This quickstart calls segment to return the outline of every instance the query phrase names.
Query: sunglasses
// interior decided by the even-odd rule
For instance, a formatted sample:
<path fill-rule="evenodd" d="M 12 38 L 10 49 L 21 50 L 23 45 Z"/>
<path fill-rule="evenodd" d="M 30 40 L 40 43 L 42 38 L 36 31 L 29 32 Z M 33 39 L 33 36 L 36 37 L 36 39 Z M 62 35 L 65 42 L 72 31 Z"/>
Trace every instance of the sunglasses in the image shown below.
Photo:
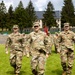
<path fill-rule="evenodd" d="M 38 27 L 39 26 L 34 26 L 34 28 Z"/>
<path fill-rule="evenodd" d="M 70 26 L 66 26 L 64 27 L 68 27 Z"/>
<path fill-rule="evenodd" d="M 13 28 L 15 30 L 19 28 Z"/>

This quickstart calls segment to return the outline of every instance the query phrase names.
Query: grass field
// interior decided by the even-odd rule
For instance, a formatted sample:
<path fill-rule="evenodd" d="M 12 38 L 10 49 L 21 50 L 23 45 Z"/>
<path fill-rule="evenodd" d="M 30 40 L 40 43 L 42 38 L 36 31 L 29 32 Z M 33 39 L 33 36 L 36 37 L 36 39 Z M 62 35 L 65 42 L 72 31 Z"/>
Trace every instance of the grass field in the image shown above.
<path fill-rule="evenodd" d="M 55 53 L 54 50 L 54 49 L 53 47 L 52 53 L 47 60 L 46 67 L 45 75 L 61 75 L 62 73 L 62 69 L 60 61 L 60 55 Z M 9 60 L 9 55 L 6 55 L 4 49 L 4 45 L 0 45 L 0 75 L 15 75 L 13 73 L 13 69 L 10 65 Z M 31 71 L 30 64 L 30 59 L 25 57 L 23 57 L 22 66 L 21 70 L 21 74 L 19 75 L 33 75 Z M 75 75 L 75 59 L 74 61 L 74 66 L 72 71 L 72 75 Z"/>

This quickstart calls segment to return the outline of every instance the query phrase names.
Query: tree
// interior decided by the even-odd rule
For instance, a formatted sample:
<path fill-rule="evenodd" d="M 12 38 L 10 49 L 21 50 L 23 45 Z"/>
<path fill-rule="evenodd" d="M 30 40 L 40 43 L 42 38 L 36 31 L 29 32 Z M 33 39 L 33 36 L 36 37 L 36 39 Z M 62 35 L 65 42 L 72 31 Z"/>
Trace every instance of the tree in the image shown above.
<path fill-rule="evenodd" d="M 35 12 L 32 1 L 30 0 L 30 1 L 26 9 L 26 11 L 28 14 L 28 23 L 27 27 L 32 27 L 33 21 L 37 20 L 36 19 Z"/>
<path fill-rule="evenodd" d="M 63 23 L 68 22 L 73 26 L 74 26 L 75 22 L 74 11 L 74 7 L 72 1 L 73 0 L 64 0 L 64 5 L 62 9 L 61 16 L 62 27 L 63 27 Z"/>
<path fill-rule="evenodd" d="M 45 18 L 43 20 L 44 22 L 48 27 L 55 26 L 55 20 L 53 15 L 54 13 L 54 8 L 51 2 L 49 1 L 47 5 L 47 8 L 43 16 Z"/>
<path fill-rule="evenodd" d="M 22 2 L 21 0 L 18 6 L 18 8 L 17 6 L 14 13 L 15 17 L 15 23 L 16 25 L 17 23 L 22 31 L 25 26 L 26 14 L 25 10 L 23 6 Z"/>
<path fill-rule="evenodd" d="M 14 13 L 12 5 L 11 4 L 8 10 L 8 13 L 5 15 L 7 15 L 7 19 L 6 28 L 8 28 L 10 31 L 14 23 Z"/>
<path fill-rule="evenodd" d="M 2 29 L 3 32 L 3 29 L 6 25 L 6 8 L 4 3 L 3 0 L 0 4 L 0 26 Z"/>
<path fill-rule="evenodd" d="M 6 8 L 3 0 L 0 4 L 0 11 L 1 15 L 2 13 L 6 13 Z"/>

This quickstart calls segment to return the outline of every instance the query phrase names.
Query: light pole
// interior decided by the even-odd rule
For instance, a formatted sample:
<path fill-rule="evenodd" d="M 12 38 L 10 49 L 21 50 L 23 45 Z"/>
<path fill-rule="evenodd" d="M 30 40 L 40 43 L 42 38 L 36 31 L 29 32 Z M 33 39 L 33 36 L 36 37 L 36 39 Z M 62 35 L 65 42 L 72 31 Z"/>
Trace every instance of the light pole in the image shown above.
<path fill-rule="evenodd" d="M 58 11 L 58 15 L 56 21 L 58 28 L 59 28 L 59 32 L 61 32 L 61 11 Z"/>
<path fill-rule="evenodd" d="M 56 20 L 57 25 L 59 29 L 59 32 L 61 32 L 61 18 L 57 19 L 59 20 Z"/>
<path fill-rule="evenodd" d="M 61 16 L 59 19 L 59 32 L 61 32 Z"/>

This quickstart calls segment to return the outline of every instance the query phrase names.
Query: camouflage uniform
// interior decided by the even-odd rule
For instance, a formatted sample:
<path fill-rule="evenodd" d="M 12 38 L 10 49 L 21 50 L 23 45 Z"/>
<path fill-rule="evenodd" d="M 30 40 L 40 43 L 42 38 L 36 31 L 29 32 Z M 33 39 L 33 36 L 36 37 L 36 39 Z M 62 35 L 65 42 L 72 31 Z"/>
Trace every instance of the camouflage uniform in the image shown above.
<path fill-rule="evenodd" d="M 60 46 L 58 47 L 57 41 L 57 40 L 59 36 L 60 35 L 56 32 L 53 36 L 53 40 L 55 48 L 55 51 L 57 54 L 59 49 L 60 49 Z M 58 48 L 59 48 L 58 50 L 57 48 Z"/>
<path fill-rule="evenodd" d="M 36 32 L 34 31 L 29 34 L 28 37 L 27 47 L 29 48 L 30 46 L 30 54 L 32 58 L 31 61 L 31 65 L 32 71 L 34 75 L 43 75 L 45 70 L 46 54 L 49 54 L 50 52 L 50 48 L 49 50 L 50 45 L 48 43 L 48 39 L 47 35 L 43 32 L 39 30 L 40 31 Z M 37 71 L 38 68 L 38 73 Z"/>
<path fill-rule="evenodd" d="M 48 42 L 50 46 L 49 49 L 53 49 L 51 48 L 53 45 L 54 44 L 54 41 L 53 40 L 55 40 L 53 39 L 53 35 L 50 32 L 48 32 Z M 50 50 L 51 51 L 51 50 Z M 51 52 L 50 53 L 51 53 Z"/>
<path fill-rule="evenodd" d="M 61 58 L 61 64 L 63 68 L 63 69 L 67 74 L 68 75 L 72 74 L 71 73 L 72 68 L 73 64 L 74 56 L 74 49 L 73 44 L 74 46 L 75 35 L 72 31 L 68 30 L 67 32 L 63 31 L 59 34 L 59 36 L 58 40 L 61 46 L 60 54 Z M 64 74 L 63 73 L 63 75 L 64 75 Z"/>
<path fill-rule="evenodd" d="M 23 33 L 22 36 L 23 34 L 24 42 L 24 47 L 23 54 L 27 56 L 28 58 L 29 56 L 29 50 L 26 49 L 26 45 L 27 37 L 28 35 Z"/>
<path fill-rule="evenodd" d="M 16 74 L 19 74 L 20 72 L 22 62 L 23 48 L 23 42 L 24 42 L 22 37 L 22 33 L 21 35 L 18 31 L 18 33 L 14 34 L 16 33 L 12 33 L 9 35 L 8 36 L 5 47 L 8 48 L 9 46 L 10 50 L 10 63 L 11 65 L 14 69 Z M 17 26 L 18 25 L 13 26 L 16 28 Z"/>

